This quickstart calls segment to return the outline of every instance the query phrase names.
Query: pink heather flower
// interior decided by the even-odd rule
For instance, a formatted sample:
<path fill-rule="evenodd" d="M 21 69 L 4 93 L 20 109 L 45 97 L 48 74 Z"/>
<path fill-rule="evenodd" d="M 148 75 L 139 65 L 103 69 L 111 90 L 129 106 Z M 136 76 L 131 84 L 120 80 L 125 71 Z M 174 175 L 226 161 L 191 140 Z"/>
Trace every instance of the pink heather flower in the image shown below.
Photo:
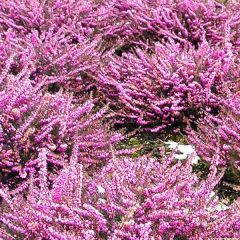
<path fill-rule="evenodd" d="M 137 159 L 113 157 L 101 171 L 91 178 L 82 164 L 72 155 L 70 163 L 60 173 L 52 187 L 44 187 L 48 184 L 38 186 L 34 184 L 32 178 L 30 189 L 26 200 L 20 192 L 12 196 L 11 191 L 1 188 L 0 195 L 3 200 L 4 207 L 1 211 L 2 234 L 7 235 L 5 225 L 16 236 L 28 238 L 51 239 L 87 239 L 90 233 L 92 239 L 99 239 L 104 236 L 108 239 L 145 239 L 184 237 L 191 239 L 198 239 L 224 237 L 239 237 L 239 200 L 229 206 L 221 207 L 222 203 L 213 192 L 221 177 L 214 166 L 206 180 L 199 180 L 197 176 L 192 173 L 191 158 L 184 162 L 180 162 L 174 165 L 171 157 L 161 159 L 162 163 L 157 159 L 151 159 L 144 157 Z M 44 180 L 45 173 L 41 170 L 40 176 Z"/>
<path fill-rule="evenodd" d="M 234 171 L 240 171 L 240 166 L 238 161 L 240 157 L 240 123 L 239 119 L 240 101 L 239 94 L 234 94 L 223 101 L 223 104 L 221 112 L 218 116 L 207 115 L 203 121 L 199 124 L 199 128 L 197 132 L 191 131 L 188 137 L 191 142 L 195 145 L 197 151 L 203 158 L 211 163 L 212 162 L 219 165 L 227 165 L 236 170 Z M 214 160 L 217 159 L 217 162 Z"/>
<path fill-rule="evenodd" d="M 147 49 L 144 51 L 138 49 L 133 53 L 124 53 L 124 57 L 106 57 L 107 64 L 99 72 L 98 80 L 102 91 L 106 94 L 107 99 L 110 104 L 115 110 L 119 121 L 136 123 L 154 132 L 173 125 L 177 125 L 197 119 L 203 115 L 205 111 L 218 111 L 224 92 L 225 85 L 232 80 L 234 73 L 231 73 L 236 64 L 231 61 L 226 72 L 221 62 L 229 55 L 225 51 L 211 46 L 206 40 L 201 44 L 199 49 L 195 50 L 193 46 L 186 47 L 183 49 L 181 45 L 172 41 L 169 43 L 156 43 L 153 49 L 154 53 L 149 54 Z"/>
<path fill-rule="evenodd" d="M 238 192 L 240 161 L 240 99 L 239 94 L 240 64 L 240 2 L 229 0 L 224 4 L 214 0 L 110 0 L 0 0 L 0 239 L 7 240 L 19 239 L 56 240 L 143 240 L 240 238 L 240 211 L 239 198 L 230 203 L 222 201 L 217 195 L 219 186 L 227 177 L 226 171 L 234 173 L 235 188 Z M 113 130 L 122 126 L 152 132 L 166 131 L 174 134 L 179 131 L 184 133 L 202 159 L 209 162 L 209 174 L 201 180 L 193 171 L 192 161 L 194 157 L 191 152 L 186 160 L 178 161 L 176 153 L 177 149 L 169 155 L 162 151 L 158 159 L 144 155 L 138 158 L 128 157 L 135 149 L 118 149 L 116 145 L 129 136 Z"/>
<path fill-rule="evenodd" d="M 99 163 L 106 160 L 110 157 L 110 144 L 114 145 L 124 138 L 120 133 L 110 133 L 107 125 L 102 122 L 107 109 L 106 107 L 97 112 L 94 109 L 94 99 L 84 100 L 87 98 L 77 98 L 70 93 L 65 92 L 61 89 L 55 93 L 43 92 L 39 85 L 35 85 L 29 78 L 29 71 L 23 71 L 16 76 L 8 74 L 1 85 L 0 98 L 1 113 L 0 120 L 1 131 L 0 144 L 1 149 L 0 160 L 1 172 L 4 178 L 8 176 L 10 171 L 20 173 L 24 179 L 31 168 L 38 168 L 38 163 L 41 159 L 41 149 L 45 149 L 45 157 L 49 165 L 55 167 L 62 167 L 64 163 L 69 161 L 69 154 L 72 150 L 74 144 L 78 145 L 78 156 L 80 161 L 89 165 Z"/>

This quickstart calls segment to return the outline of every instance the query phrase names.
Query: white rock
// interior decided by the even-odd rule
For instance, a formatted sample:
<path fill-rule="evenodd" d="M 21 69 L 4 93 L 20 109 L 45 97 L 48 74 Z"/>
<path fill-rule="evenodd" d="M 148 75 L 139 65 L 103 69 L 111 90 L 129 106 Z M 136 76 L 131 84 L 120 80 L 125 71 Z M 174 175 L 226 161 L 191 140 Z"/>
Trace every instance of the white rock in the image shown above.
<path fill-rule="evenodd" d="M 105 204 L 106 202 L 106 200 L 101 198 L 97 201 L 99 201 L 99 203 Z"/>
<path fill-rule="evenodd" d="M 226 205 L 222 203 L 219 203 L 216 208 L 217 210 L 222 211 L 227 210 L 229 207 Z"/>
<path fill-rule="evenodd" d="M 174 157 L 179 160 L 185 160 L 187 158 L 187 154 L 174 154 Z"/>
<path fill-rule="evenodd" d="M 188 154 L 187 155 L 194 153 L 195 151 L 194 147 L 190 145 L 178 145 L 178 148 L 177 149 L 184 154 Z"/>
<path fill-rule="evenodd" d="M 214 191 L 212 191 L 209 196 L 210 199 L 214 197 L 216 194 Z"/>
<path fill-rule="evenodd" d="M 177 142 L 169 141 L 167 142 L 163 142 L 168 145 L 169 145 L 170 150 L 171 149 L 175 149 L 177 147 L 178 143 Z"/>
<path fill-rule="evenodd" d="M 98 185 L 97 186 L 98 193 L 103 194 L 105 193 L 105 190 L 102 186 Z"/>
<path fill-rule="evenodd" d="M 221 202 L 219 202 L 217 206 L 215 208 L 209 207 L 207 209 L 212 212 L 213 211 L 217 210 L 219 211 L 223 211 L 228 209 L 230 207 L 225 204 Z M 210 199 L 213 199 L 219 201 L 218 195 L 217 197 L 216 194 L 214 191 L 212 191 L 209 196 Z"/>
<path fill-rule="evenodd" d="M 193 164 L 198 164 L 198 163 L 200 159 L 200 157 L 199 156 L 195 156 L 194 158 L 193 156 L 192 163 Z"/>
<path fill-rule="evenodd" d="M 200 157 L 196 155 L 195 148 L 191 145 L 186 145 L 180 144 L 176 142 L 172 141 L 167 141 L 169 142 L 164 142 L 171 150 L 174 149 L 178 150 L 181 153 L 175 154 L 174 153 L 174 157 L 179 160 L 183 160 L 187 159 L 188 155 L 195 153 L 195 155 L 192 159 L 192 164 L 197 164 L 199 162 L 200 158 Z"/>

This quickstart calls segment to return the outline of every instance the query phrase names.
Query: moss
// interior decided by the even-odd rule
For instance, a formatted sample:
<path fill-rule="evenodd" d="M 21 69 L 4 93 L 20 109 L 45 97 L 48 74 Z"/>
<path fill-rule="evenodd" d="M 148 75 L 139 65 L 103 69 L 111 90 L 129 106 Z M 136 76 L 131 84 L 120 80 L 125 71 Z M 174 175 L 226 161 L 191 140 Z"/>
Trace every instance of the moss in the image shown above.
<path fill-rule="evenodd" d="M 225 185 L 223 181 L 219 184 L 219 185 L 217 189 L 217 193 L 220 199 L 226 199 L 230 202 L 228 203 L 233 203 L 233 201 L 240 197 L 240 193 L 239 191 L 235 191 L 232 187 L 228 186 Z"/>
<path fill-rule="evenodd" d="M 129 144 L 133 146 L 140 146 L 141 143 L 140 142 L 138 138 L 134 137 L 135 138 L 130 138 L 129 140 Z"/>
<path fill-rule="evenodd" d="M 131 156 L 133 157 L 131 158 L 137 158 L 141 156 L 142 155 L 138 152 L 134 152 Z"/>
<path fill-rule="evenodd" d="M 140 149 L 133 154 L 132 153 L 132 157 L 136 158 L 144 155 L 145 154 L 150 154 L 155 157 L 160 157 L 160 148 L 164 146 L 166 147 L 167 152 L 171 152 L 170 151 L 164 143 L 166 141 L 173 141 L 178 142 L 182 144 L 187 144 L 186 138 L 183 135 L 179 134 L 175 134 L 173 135 L 165 133 L 164 134 L 143 132 L 145 133 L 140 133 L 133 135 L 135 136 L 130 138 L 126 140 L 125 140 L 118 145 L 118 149 L 129 149 L 138 148 Z"/>
<path fill-rule="evenodd" d="M 193 165 L 193 172 L 197 174 L 201 179 L 206 179 L 209 173 L 210 163 L 201 158 L 200 158 L 199 162 L 197 163 L 199 164 Z"/>
<path fill-rule="evenodd" d="M 218 2 L 225 5 L 228 3 L 228 0 L 217 0 L 217 2 Z"/>

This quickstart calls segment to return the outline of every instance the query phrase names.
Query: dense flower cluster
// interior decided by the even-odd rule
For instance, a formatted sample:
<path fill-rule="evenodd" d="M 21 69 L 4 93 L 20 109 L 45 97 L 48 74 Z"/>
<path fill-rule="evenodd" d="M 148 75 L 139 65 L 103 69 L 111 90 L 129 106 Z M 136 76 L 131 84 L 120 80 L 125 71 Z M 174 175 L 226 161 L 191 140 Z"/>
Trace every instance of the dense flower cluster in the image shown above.
<path fill-rule="evenodd" d="M 21 194 L 15 194 L 11 198 L 11 192 L 1 190 L 0 195 L 3 199 L 1 219 L 4 231 L 0 235 L 6 239 L 14 239 L 9 235 L 23 237 L 29 239 L 131 239 L 174 239 L 174 237 L 183 237 L 191 239 L 202 239 L 220 237 L 239 237 L 240 229 L 239 202 L 227 206 L 221 203 L 212 191 L 221 177 L 213 166 L 208 177 L 205 181 L 199 181 L 198 177 L 192 173 L 191 158 L 186 162 L 172 165 L 173 157 L 164 158 L 161 165 L 158 160 L 144 157 L 140 159 L 119 158 L 113 157 L 106 166 L 92 178 L 87 175 L 84 166 L 76 161 L 76 156 L 73 155 L 69 165 L 62 170 L 50 191 L 48 187 L 44 169 L 41 176 L 40 189 L 31 183 L 27 200 L 24 200 Z"/>
<path fill-rule="evenodd" d="M 182 122 L 186 116 L 186 121 L 196 119 L 202 114 L 201 109 L 210 109 L 216 112 L 221 101 L 220 96 L 224 95 L 223 86 L 239 78 L 239 63 L 237 59 L 239 55 L 240 35 L 239 31 L 240 15 L 232 9 L 239 9 L 239 5 L 231 4 L 227 7 L 210 0 L 206 4 L 201 1 L 143 1 L 114 1 L 110 8 L 104 8 L 103 13 L 100 18 L 96 18 L 99 25 L 98 30 L 102 32 L 103 42 L 101 48 L 104 53 L 103 63 L 97 78 L 97 85 L 106 96 L 112 107 L 118 114 L 120 123 L 132 122 L 148 128 L 152 131 L 158 131 L 172 125 L 176 122 Z"/>
<path fill-rule="evenodd" d="M 193 1 L 185 0 L 181 1 L 175 0 L 166 1 L 166 0 L 123 0 L 119 1 L 105 1 L 97 13 L 93 14 L 94 18 L 94 24 L 98 32 L 102 33 L 103 42 L 102 47 L 105 49 L 114 48 L 120 50 L 121 47 L 128 49 L 135 45 L 143 47 L 145 43 L 149 44 L 171 38 L 182 44 L 189 43 L 197 48 L 202 41 L 202 36 L 206 35 L 207 40 L 212 43 L 217 45 L 225 41 L 225 27 L 228 23 L 232 31 L 231 36 L 234 46 L 239 49 L 239 4 L 232 1 L 226 6 L 215 1 L 205 1 L 197 0 Z"/>
<path fill-rule="evenodd" d="M 217 116 L 208 115 L 199 123 L 199 127 L 197 132 L 191 131 L 188 136 L 189 140 L 195 145 L 199 154 L 206 160 L 210 162 L 214 161 L 214 164 L 221 165 L 229 165 L 236 170 L 240 171 L 240 114 L 239 116 L 240 108 L 240 99 L 239 94 L 236 94 L 223 101 L 223 105 L 221 113 Z"/>
<path fill-rule="evenodd" d="M 107 65 L 99 74 L 99 81 L 102 86 L 102 90 L 107 96 L 113 107 L 117 106 L 121 107 L 118 113 L 120 120 L 134 121 L 143 126 L 150 126 L 158 123 L 157 127 L 150 130 L 154 131 L 158 131 L 172 125 L 175 121 L 191 120 L 198 116 L 203 110 L 214 111 L 218 110 L 224 93 L 224 86 L 229 82 L 236 78 L 234 68 L 234 64 L 228 49 L 219 49 L 211 48 L 206 41 L 200 44 L 198 51 L 191 46 L 184 49 L 179 45 L 170 40 L 170 43 L 162 44 L 159 43 L 154 45 L 154 53 L 151 54 L 136 48 L 136 54 L 124 54 L 121 58 L 113 56 Z"/>
<path fill-rule="evenodd" d="M 109 144 L 115 145 L 124 137 L 119 133 L 110 133 L 103 121 L 107 108 L 103 108 L 98 111 L 94 110 L 94 99 L 84 100 L 85 97 L 79 98 L 74 97 L 72 93 L 66 92 L 61 89 L 54 94 L 43 90 L 41 84 L 34 85 L 30 79 L 28 71 L 22 71 L 15 76 L 11 74 L 7 74 L 1 85 L 0 98 L 1 113 L 0 120 L 0 161 L 1 172 L 4 176 L 18 172 L 22 177 L 26 177 L 27 172 L 33 167 L 38 165 L 38 156 L 44 154 L 50 164 L 61 166 L 67 161 L 75 143 L 78 150 L 78 156 L 81 162 L 91 164 L 106 161 L 109 157 Z M 42 153 L 41 148 L 47 149 Z"/>
<path fill-rule="evenodd" d="M 1 50 L 4 60 L 9 63 L 3 67 L 3 72 L 7 71 L 6 67 L 10 67 L 13 72 L 19 73 L 22 67 L 29 65 L 30 76 L 33 81 L 54 89 L 63 86 L 72 92 L 81 93 L 94 86 L 104 95 L 105 99 L 118 114 L 120 122 L 132 122 L 143 126 L 147 125 L 154 131 L 158 131 L 169 126 L 187 116 L 188 119 L 195 118 L 202 106 L 211 107 L 219 102 L 218 95 L 223 84 L 236 78 L 238 65 L 236 58 L 239 54 L 240 39 L 239 35 L 240 23 L 239 4 L 231 3 L 225 6 L 213 1 L 204 2 L 200 1 L 174 1 L 170 2 L 161 0 L 151 1 L 144 0 L 138 1 L 128 1 L 46 1 L 42 2 L 34 1 L 30 4 L 26 1 L 22 1 L 20 6 L 14 1 L 4 1 L 0 4 L 2 25 L 0 29 L 1 37 Z"/>
<path fill-rule="evenodd" d="M 2 77 L 6 75 L 9 70 L 12 74 L 17 74 L 24 68 L 28 69 L 31 80 L 35 83 L 40 83 L 44 86 L 50 87 L 53 91 L 61 86 L 65 86 L 72 92 L 78 92 L 82 91 L 82 85 L 88 81 L 90 77 L 87 73 L 92 74 L 96 71 L 99 56 L 95 49 L 98 42 L 97 38 L 90 41 L 87 37 L 91 31 L 88 26 L 88 17 L 93 10 L 89 1 L 29 1 L 21 1 L 21 5 L 16 1 L 1 1 L 0 6 L 1 17 L 0 36 L 0 49 L 3 60 L 8 64 L 0 64 L 0 66 L 5 74 Z"/>
<path fill-rule="evenodd" d="M 240 70 L 240 3 L 236 1 L 193 0 L 0 0 L 0 239 L 72 240 L 76 239 L 93 240 L 103 239 L 118 240 L 132 240 L 240 238 L 240 199 L 221 199 L 218 191 L 227 171 L 234 173 L 234 183 L 239 192 L 240 176 Z M 177 132 L 184 135 L 190 144 L 185 152 L 187 146 L 161 139 L 168 146 L 156 156 L 145 152 L 132 154 L 139 146 L 134 149 L 124 143 L 139 130 L 143 133 L 155 132 L 160 138 L 162 133 L 173 134 Z M 208 162 L 209 170 L 201 169 L 201 174 L 196 173 L 203 161 Z"/>

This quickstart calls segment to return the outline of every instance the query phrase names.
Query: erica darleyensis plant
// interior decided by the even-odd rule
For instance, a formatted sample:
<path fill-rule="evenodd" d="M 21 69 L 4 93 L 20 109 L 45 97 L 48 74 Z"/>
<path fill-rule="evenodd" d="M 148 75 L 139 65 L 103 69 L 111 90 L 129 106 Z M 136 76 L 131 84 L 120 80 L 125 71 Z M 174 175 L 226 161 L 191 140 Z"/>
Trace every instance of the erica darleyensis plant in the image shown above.
<path fill-rule="evenodd" d="M 97 54 L 94 49 L 96 42 L 91 43 L 83 37 L 79 38 L 76 43 L 72 41 L 72 37 L 69 31 L 70 26 L 65 26 L 57 30 L 56 31 L 53 27 L 42 33 L 34 30 L 23 38 L 21 37 L 17 37 L 16 33 L 10 30 L 2 35 L 2 40 L 3 44 L 2 49 L 3 56 L 7 56 L 2 60 L 7 64 L 2 64 L 3 77 L 4 79 L 6 73 L 18 74 L 25 68 L 29 68 L 29 77 L 33 84 L 40 84 L 43 86 L 48 86 L 52 92 L 57 91 L 60 87 L 64 87 L 73 92 L 83 92 L 83 86 L 86 86 L 90 79 L 88 74 L 92 74 L 96 69 L 96 64 L 98 59 Z"/>
<path fill-rule="evenodd" d="M 173 157 L 164 158 L 162 164 L 156 159 L 149 159 L 145 157 L 139 159 L 123 158 L 112 158 L 106 166 L 92 178 L 88 176 L 83 165 L 78 162 L 77 156 L 74 151 L 69 164 L 62 170 L 51 189 L 47 184 L 46 175 L 41 175 L 40 189 L 31 182 L 30 189 L 26 199 L 20 194 L 13 194 L 6 189 L 1 189 L 0 194 L 3 200 L 1 214 L 1 236 L 5 239 L 14 239 L 13 236 L 25 239 L 128 239 L 174 239 L 174 237 L 185 237 L 191 239 L 207 239 L 217 237 L 240 237 L 239 201 L 229 206 L 222 205 L 213 191 L 221 177 L 213 165 L 207 179 L 201 181 L 192 173 L 191 158 L 186 162 L 173 164 Z"/>
<path fill-rule="evenodd" d="M 240 107 L 240 97 L 238 92 L 223 102 L 222 110 L 219 116 L 207 115 L 204 120 L 199 123 L 198 131 L 189 133 L 189 139 L 195 146 L 198 152 L 206 161 L 211 162 L 215 159 L 217 159 L 217 164 L 221 166 L 222 165 L 228 165 L 235 173 L 239 175 L 240 167 L 240 113 L 239 115 Z M 239 176 L 236 181 L 239 183 Z"/>
<path fill-rule="evenodd" d="M 144 126 L 154 132 L 168 127 L 176 123 L 181 125 L 202 115 L 207 108 L 214 112 L 218 112 L 218 107 L 221 103 L 220 98 L 223 93 L 222 86 L 227 82 L 236 81 L 239 74 L 237 69 L 239 50 L 239 30 L 240 14 L 233 9 L 239 9 L 239 4 L 230 2 L 225 6 L 215 1 L 145 1 L 116 1 L 112 3 L 106 2 L 99 11 L 99 15 L 96 19 L 96 29 L 102 33 L 102 43 L 100 49 L 103 55 L 102 66 L 97 78 L 97 85 L 105 95 L 114 110 L 118 112 L 118 123 L 132 123 Z"/>
<path fill-rule="evenodd" d="M 171 38 L 182 44 L 189 43 L 197 48 L 202 41 L 201 37 L 205 34 L 208 41 L 214 44 L 218 44 L 224 41 L 225 35 L 223 26 L 228 21 L 233 31 L 231 38 L 235 46 L 239 48 L 239 3 L 234 3 L 230 0 L 226 6 L 213 0 L 207 1 L 196 0 L 192 1 L 185 0 L 181 1 L 175 0 L 168 1 L 162 0 L 122 0 L 120 1 L 101 1 L 104 3 L 94 15 L 93 19 L 96 30 L 102 34 L 102 42 L 101 46 L 103 50 L 115 49 L 118 55 L 136 46 L 142 46 L 146 43 L 151 45 L 155 42 L 165 39 Z"/>
<path fill-rule="evenodd" d="M 49 163 L 58 166 L 62 166 L 68 159 L 73 147 L 73 143 L 77 144 L 79 160 L 89 164 L 98 163 L 109 158 L 109 148 L 110 144 L 115 144 L 122 139 L 121 134 L 115 133 L 108 133 L 108 127 L 102 123 L 102 119 L 106 111 L 106 107 L 98 111 L 94 110 L 94 100 L 85 100 L 86 97 L 79 98 L 74 97 L 73 94 L 66 92 L 61 89 L 54 94 L 47 91 L 39 84 L 33 84 L 29 77 L 30 71 L 24 68 L 18 75 L 7 74 L 0 86 L 0 164 L 2 177 L 11 175 L 18 172 L 22 177 L 26 177 L 27 172 L 33 167 L 38 167 L 38 161 L 41 148 L 46 148 L 45 157 Z"/>
<path fill-rule="evenodd" d="M 199 49 L 195 50 L 193 46 L 182 48 L 181 45 L 171 42 L 163 44 L 159 43 L 155 44 L 154 53 L 151 54 L 146 50 L 135 49 L 134 53 L 123 54 L 122 57 L 109 57 L 108 63 L 102 69 L 99 73 L 99 79 L 102 90 L 106 95 L 110 103 L 117 112 L 119 117 L 119 122 L 134 122 L 142 126 L 151 126 L 151 131 L 158 131 L 171 125 L 176 122 L 181 122 L 198 117 L 202 114 L 202 110 L 217 111 L 223 94 L 223 86 L 228 82 L 235 81 L 236 73 L 234 59 L 231 59 L 232 55 L 231 48 L 217 49 L 211 46 L 205 41 L 201 44 Z M 154 128 L 155 124 L 158 127 Z"/>
<path fill-rule="evenodd" d="M 93 74 L 96 70 L 98 59 L 98 54 L 95 50 L 98 41 L 97 37 L 90 37 L 91 30 L 90 25 L 91 21 L 90 12 L 93 13 L 95 4 L 90 1 L 24 1 L 1 1 L 0 6 L 0 51 L 3 56 L 3 62 L 0 66 L 6 73 L 5 65 L 5 61 L 11 62 L 6 65 L 10 67 L 10 71 L 16 74 L 20 72 L 22 68 L 31 65 L 30 79 L 34 82 L 40 83 L 49 87 L 53 91 L 61 86 L 65 86 L 72 92 L 83 92 L 87 90 L 86 86 L 83 91 L 82 86 L 87 84 L 90 80 L 89 73 Z"/>
<path fill-rule="evenodd" d="M 36 30 L 42 33 L 52 27 L 56 29 L 68 24 L 74 24 L 75 28 L 78 32 L 82 34 L 86 34 L 90 32 L 89 24 L 91 23 L 91 17 L 88 13 L 93 13 L 95 8 L 98 5 L 93 3 L 95 2 L 90 0 L 83 1 L 75 0 L 68 1 L 66 0 L 55 0 L 51 1 L 41 0 L 30 1 L 26 0 L 19 0 L 21 1 L 14 0 L 10 1 L 4 0 L 0 2 L 1 18 L 1 28 L 5 30 L 11 29 L 19 35 L 23 36 L 32 31 L 32 30 Z"/>
<path fill-rule="evenodd" d="M 240 156 L 240 99 L 239 95 L 240 23 L 240 3 L 231 0 L 225 5 L 213 0 L 204 1 L 200 0 L 60 0 L 0 0 L 0 239 L 7 240 L 102 240 L 188 240 L 223 238 L 240 238 L 240 203 L 238 198 L 231 202 L 216 196 L 229 169 L 236 177 L 233 182 L 239 184 Z M 191 155 L 185 160 L 177 160 L 176 148 L 174 152 L 160 151 L 159 158 L 152 158 L 150 153 L 136 158 L 140 153 L 130 157 L 131 149 L 121 149 L 117 145 L 122 139 L 130 137 L 114 131 L 113 125 L 126 127 L 130 124 L 154 132 L 173 129 L 188 134 L 188 140 L 192 143 L 191 150 L 196 149 L 199 156 Z M 201 179 L 194 171 L 200 166 L 191 166 L 200 157 L 210 163 L 208 173 L 202 171 Z M 139 146 L 137 135 L 133 146 Z M 166 140 L 161 138 L 155 145 Z M 142 143 L 143 148 L 149 144 Z"/>

